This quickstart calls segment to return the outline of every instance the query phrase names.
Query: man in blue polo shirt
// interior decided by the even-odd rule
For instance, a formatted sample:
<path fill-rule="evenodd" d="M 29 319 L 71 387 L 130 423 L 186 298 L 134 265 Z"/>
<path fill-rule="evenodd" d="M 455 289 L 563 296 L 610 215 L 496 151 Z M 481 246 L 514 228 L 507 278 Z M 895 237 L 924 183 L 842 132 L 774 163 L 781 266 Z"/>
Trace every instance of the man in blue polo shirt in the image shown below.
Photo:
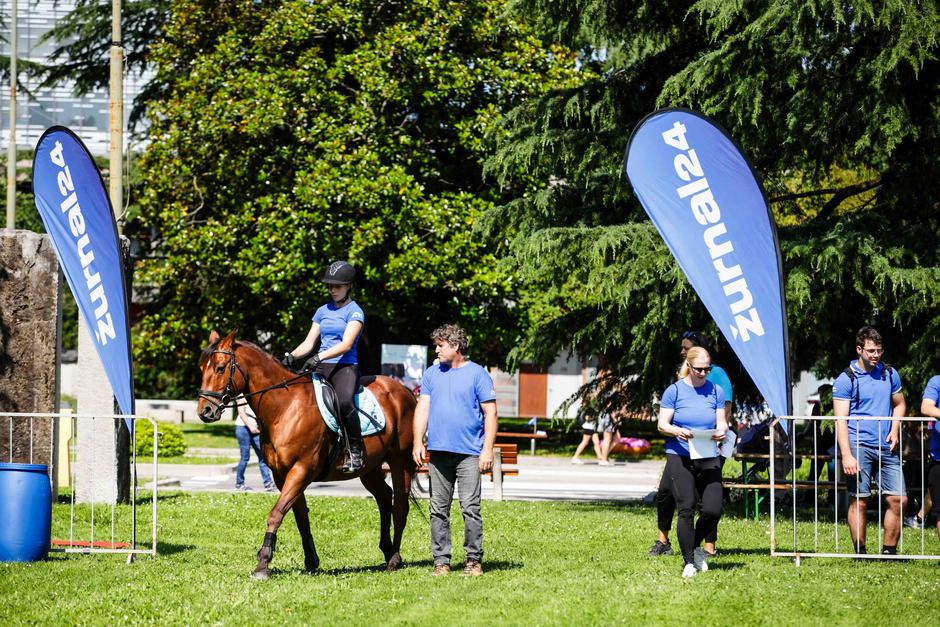
<path fill-rule="evenodd" d="M 494 383 L 484 368 L 466 358 L 468 343 L 465 331 L 456 325 L 443 325 L 431 333 L 439 362 L 426 371 L 422 380 L 420 397 L 415 411 L 413 457 L 419 465 L 429 452 L 431 546 L 434 560 L 434 575 L 445 575 L 450 572 L 451 546 L 450 513 L 455 483 L 458 489 L 464 524 L 464 548 L 466 552 L 464 575 L 477 576 L 483 574 L 482 561 L 481 474 L 492 468 L 497 422 Z M 425 447 L 424 436 L 427 431 L 427 443 Z"/>
<path fill-rule="evenodd" d="M 925 388 L 920 409 L 923 416 L 936 418 L 930 431 L 930 465 L 928 469 L 927 482 L 929 490 L 926 500 L 931 501 L 932 510 L 937 519 L 937 527 L 938 537 L 940 537 L 940 375 L 936 375 L 930 379 Z M 922 512 L 922 522 L 926 520 L 928 511 L 925 502 Z"/>
<path fill-rule="evenodd" d="M 906 405 L 897 370 L 883 363 L 882 337 L 874 328 L 867 326 L 859 330 L 856 337 L 857 358 L 836 380 L 833 387 L 833 409 L 835 417 L 893 417 L 895 420 L 837 420 L 837 438 L 850 499 L 847 516 L 853 543 L 858 553 L 866 554 L 866 501 L 871 495 L 871 481 L 876 477 L 880 494 L 885 496 L 888 504 L 884 519 L 883 554 L 895 554 L 900 534 L 902 512 L 906 502 L 904 481 L 898 452 L 901 418 L 906 414 Z"/>

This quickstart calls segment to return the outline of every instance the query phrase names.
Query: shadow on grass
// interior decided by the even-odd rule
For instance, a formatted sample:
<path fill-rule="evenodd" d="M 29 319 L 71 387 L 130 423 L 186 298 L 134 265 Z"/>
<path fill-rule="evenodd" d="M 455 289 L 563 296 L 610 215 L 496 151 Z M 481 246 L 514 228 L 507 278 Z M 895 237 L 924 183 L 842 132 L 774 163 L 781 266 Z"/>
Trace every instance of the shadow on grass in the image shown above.
<path fill-rule="evenodd" d="M 334 576 L 347 574 L 368 573 L 373 572 L 378 573 L 387 571 L 384 563 L 365 566 L 352 566 L 321 569 L 315 574 L 329 576 Z M 517 570 L 522 568 L 524 564 L 514 561 L 497 560 L 484 562 L 484 572 L 495 572 Z M 431 558 L 404 562 L 399 570 L 412 570 L 419 569 L 429 573 L 433 570 L 434 562 Z M 451 564 L 456 574 L 462 568 L 462 564 L 458 562 Z M 285 570 L 284 572 L 304 572 L 302 568 Z M 279 571 L 272 569 L 272 575 Z"/>
<path fill-rule="evenodd" d="M 188 493 L 178 491 L 176 492 L 162 493 L 158 493 L 157 498 L 158 504 L 169 504 L 181 498 L 187 497 Z M 142 491 L 138 491 L 136 502 L 138 508 L 152 505 L 152 496 L 149 490 L 145 493 Z M 57 494 L 56 504 L 67 505 L 71 503 L 71 493 L 66 489 L 60 489 L 58 496 Z M 119 503 L 118 505 L 124 507 L 129 506 L 129 503 Z M 82 503 L 76 502 L 76 505 L 91 505 L 88 503 Z M 109 504 L 104 505 L 109 507 Z"/>
<path fill-rule="evenodd" d="M 168 556 L 188 552 L 197 548 L 193 545 L 189 544 L 177 544 L 158 541 L 157 544 L 157 550 L 158 556 Z"/>

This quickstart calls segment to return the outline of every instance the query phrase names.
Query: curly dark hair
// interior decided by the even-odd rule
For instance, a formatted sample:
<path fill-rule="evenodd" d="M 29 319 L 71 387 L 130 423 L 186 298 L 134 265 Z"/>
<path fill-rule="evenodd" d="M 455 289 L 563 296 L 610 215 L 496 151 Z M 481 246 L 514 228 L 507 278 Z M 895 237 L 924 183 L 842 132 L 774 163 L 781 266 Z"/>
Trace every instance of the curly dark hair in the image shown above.
<path fill-rule="evenodd" d="M 436 343 L 439 340 L 446 342 L 457 347 L 460 353 L 465 355 L 469 346 L 466 331 L 457 325 L 451 324 L 446 324 L 437 328 L 432 332 L 431 337 L 432 341 Z"/>
<path fill-rule="evenodd" d="M 856 337 L 856 346 L 864 348 L 866 341 L 870 341 L 874 344 L 880 346 L 883 342 L 881 334 L 874 328 L 870 326 L 865 326 L 858 330 Z"/>

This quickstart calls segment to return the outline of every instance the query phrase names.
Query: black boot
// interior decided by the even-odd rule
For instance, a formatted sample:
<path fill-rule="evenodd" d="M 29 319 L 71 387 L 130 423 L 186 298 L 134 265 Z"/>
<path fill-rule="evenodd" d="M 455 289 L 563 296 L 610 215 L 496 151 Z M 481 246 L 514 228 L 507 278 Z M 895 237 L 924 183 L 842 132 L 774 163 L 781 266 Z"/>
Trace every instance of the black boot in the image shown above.
<path fill-rule="evenodd" d="M 363 450 L 363 442 L 358 417 L 358 412 L 354 409 L 352 413 L 344 417 L 344 422 L 346 426 L 346 434 L 348 446 L 348 453 L 342 469 L 343 473 L 356 473 L 364 467 Z"/>
<path fill-rule="evenodd" d="M 362 438 L 356 440 L 350 439 L 348 454 L 345 462 L 342 471 L 346 473 L 356 473 L 364 467 L 363 451 Z"/>

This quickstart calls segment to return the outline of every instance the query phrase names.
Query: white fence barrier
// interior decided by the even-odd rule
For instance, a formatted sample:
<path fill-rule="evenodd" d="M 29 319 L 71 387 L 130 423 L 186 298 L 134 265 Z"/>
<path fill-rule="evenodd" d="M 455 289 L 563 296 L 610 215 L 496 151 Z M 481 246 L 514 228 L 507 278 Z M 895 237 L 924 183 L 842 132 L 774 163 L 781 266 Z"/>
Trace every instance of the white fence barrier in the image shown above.
<path fill-rule="evenodd" d="M 0 439 L 5 434 L 8 447 L 7 461 L 21 463 L 48 463 L 50 488 L 53 492 L 51 552 L 98 554 L 127 554 L 129 563 L 138 554 L 157 555 L 157 467 L 158 435 L 157 424 L 150 416 L 98 415 L 0 412 Z M 98 428 L 106 421 L 111 423 L 113 434 L 116 423 L 125 419 L 134 421 L 130 441 L 130 504 L 115 503 L 116 498 L 100 498 L 93 487 L 100 482 L 94 457 L 99 446 L 113 450 L 116 442 L 94 442 L 103 437 Z M 141 467 L 149 466 L 152 472 L 150 507 L 149 548 L 146 541 L 139 543 L 137 501 L 138 491 L 137 424 L 145 421 L 153 426 L 152 458 L 141 461 Z M 79 434 L 84 429 L 91 439 L 83 438 L 83 444 L 88 445 L 92 463 L 82 465 L 83 473 L 78 474 Z M 54 428 L 33 428 L 39 421 L 52 421 Z M 68 502 L 62 492 L 68 486 Z M 41 450 L 43 458 L 33 459 Z M 61 510 L 66 507 L 67 517 Z"/>
<path fill-rule="evenodd" d="M 789 451 L 781 450 L 770 436 L 770 522 L 771 556 L 792 557 L 798 566 L 803 557 L 921 560 L 940 560 L 940 544 L 934 530 L 928 528 L 925 515 L 920 529 L 905 529 L 904 519 L 918 510 L 902 498 L 897 523 L 901 529 L 896 554 L 881 554 L 884 547 L 884 499 L 879 485 L 876 492 L 873 476 L 871 482 L 872 491 L 864 509 L 877 511 L 877 543 L 872 542 L 875 536 L 868 532 L 865 555 L 859 552 L 848 528 L 848 505 L 854 497 L 856 512 L 861 505 L 861 496 L 849 496 L 837 436 L 833 447 L 820 450 L 829 441 L 820 442 L 823 433 L 837 434 L 837 421 L 857 422 L 859 418 L 838 418 L 831 416 L 785 416 L 776 418 L 770 432 L 783 419 L 789 426 Z M 929 462 L 929 430 L 925 427 L 935 419 L 924 417 L 907 417 L 902 419 L 898 445 L 893 451 L 899 456 L 900 472 L 918 483 L 915 490 L 905 481 L 905 495 L 918 497 L 920 508 L 926 501 L 926 466 Z M 809 535 L 809 506 L 799 506 L 800 494 L 811 492 L 812 536 Z M 888 435 L 893 417 L 865 418 L 882 422 L 881 433 Z M 802 461 L 810 460 L 810 478 L 797 479 Z M 799 441 L 797 434 L 802 432 L 806 438 L 811 430 L 811 453 L 797 451 L 809 447 L 810 442 Z M 884 452 L 878 448 L 876 471 L 881 469 Z M 821 482 L 822 468 L 820 462 L 825 462 L 827 479 Z M 820 492 L 830 495 L 820 509 Z M 859 459 L 860 451 L 857 441 L 853 456 Z M 866 516 L 866 528 L 870 528 L 873 517 Z M 833 428 L 831 432 L 822 428 L 827 423 Z M 831 534 L 825 531 L 831 524 Z"/>

